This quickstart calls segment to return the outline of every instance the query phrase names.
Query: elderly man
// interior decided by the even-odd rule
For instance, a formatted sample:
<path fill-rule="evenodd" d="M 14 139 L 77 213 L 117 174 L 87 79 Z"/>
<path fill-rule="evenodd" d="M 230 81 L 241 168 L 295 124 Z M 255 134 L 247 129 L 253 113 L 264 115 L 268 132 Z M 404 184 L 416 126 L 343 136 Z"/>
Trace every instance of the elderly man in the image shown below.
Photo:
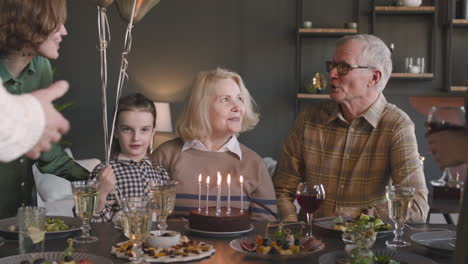
<path fill-rule="evenodd" d="M 391 53 L 381 39 L 370 35 L 355 35 L 342 38 L 338 41 L 333 61 L 326 62 L 331 88 L 330 101 L 315 105 L 300 114 L 284 144 L 274 177 L 274 184 L 277 196 L 277 202 L 280 215 L 283 221 L 297 221 L 296 209 L 293 202 L 297 185 L 301 182 L 308 182 L 312 184 L 323 184 L 326 191 L 326 198 L 319 210 L 315 213 L 315 217 L 334 216 L 353 216 L 365 211 L 376 216 L 387 218 L 388 212 L 385 194 L 385 186 L 391 183 L 413 186 L 416 190 L 409 214 L 411 222 L 425 222 L 428 210 L 427 189 L 414 131 L 414 124 L 406 114 L 394 105 L 388 103 L 382 93 L 392 71 Z"/>

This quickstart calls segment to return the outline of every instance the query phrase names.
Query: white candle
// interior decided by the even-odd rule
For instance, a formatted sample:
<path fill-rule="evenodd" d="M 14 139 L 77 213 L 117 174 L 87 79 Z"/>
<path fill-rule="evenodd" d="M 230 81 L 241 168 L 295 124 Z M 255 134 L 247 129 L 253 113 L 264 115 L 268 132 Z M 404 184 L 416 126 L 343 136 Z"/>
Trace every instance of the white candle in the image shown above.
<path fill-rule="evenodd" d="M 198 179 L 198 212 L 202 211 L 201 210 L 201 188 L 202 174 L 199 174 Z"/>
<path fill-rule="evenodd" d="M 207 176 L 206 181 L 207 188 L 206 199 L 206 214 L 208 214 L 209 200 L 209 188 L 210 180 L 210 176 Z"/>
<path fill-rule="evenodd" d="M 243 176 L 240 176 L 241 196 L 240 198 L 241 202 L 241 207 L 240 212 L 243 213 Z"/>
<path fill-rule="evenodd" d="M 221 211 L 220 207 L 221 197 L 221 176 L 219 172 L 217 174 L 217 194 L 216 211 L 216 215 L 218 215 L 219 216 Z"/>
<path fill-rule="evenodd" d="M 227 214 L 230 215 L 231 211 L 231 186 L 230 188 L 231 182 L 231 178 L 230 174 L 228 174 L 227 179 L 228 190 L 227 207 Z"/>

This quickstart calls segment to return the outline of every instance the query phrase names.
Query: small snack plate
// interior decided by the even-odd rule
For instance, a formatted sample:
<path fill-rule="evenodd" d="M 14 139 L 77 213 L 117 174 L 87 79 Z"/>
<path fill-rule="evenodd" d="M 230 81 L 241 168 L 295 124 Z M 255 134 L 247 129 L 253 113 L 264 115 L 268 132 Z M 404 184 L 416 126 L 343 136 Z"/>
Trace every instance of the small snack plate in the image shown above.
<path fill-rule="evenodd" d="M 340 230 L 338 230 L 334 228 L 335 222 L 336 217 L 325 217 L 321 218 L 315 219 L 313 224 L 324 229 L 337 232 L 343 232 Z M 382 237 L 390 234 L 393 233 L 394 229 L 390 229 L 392 230 L 380 231 L 377 232 L 377 237 Z"/>
<path fill-rule="evenodd" d="M 188 223 L 184 226 L 186 228 L 185 229 L 191 232 L 195 233 L 199 235 L 210 237 L 229 237 L 238 236 L 249 232 L 253 230 L 254 228 L 255 227 L 251 224 L 249 229 L 245 230 L 230 232 L 221 232 L 205 231 L 193 229 L 191 229 Z"/>
<path fill-rule="evenodd" d="M 81 230 L 82 225 L 82 221 L 79 217 L 73 218 L 75 217 L 57 216 L 46 216 L 46 218 L 56 219 L 60 219 L 70 228 L 66 230 L 46 232 L 44 237 L 47 239 L 65 237 L 69 236 L 71 233 L 76 232 Z M 18 221 L 17 217 L 10 217 L 12 218 L 0 219 L 0 235 L 4 236 L 7 239 L 14 240 L 18 240 Z"/>
<path fill-rule="evenodd" d="M 230 244 L 231 248 L 245 255 L 258 258 L 265 259 L 276 260 L 280 259 L 282 260 L 293 259 L 302 258 L 320 251 L 324 249 L 325 248 L 325 244 L 324 243 L 320 241 L 320 246 L 314 249 L 307 252 L 289 255 L 271 254 L 262 254 L 255 252 L 251 252 L 243 249 L 241 245 L 241 240 L 243 239 L 235 239 L 230 242 Z"/>
<path fill-rule="evenodd" d="M 166 249 L 149 247 L 144 244 L 142 249 L 144 253 L 143 258 L 146 262 L 159 263 L 184 262 L 202 259 L 210 256 L 215 253 L 215 247 L 204 242 L 189 240 L 187 237 L 183 236 L 179 244 Z M 129 259 L 129 255 L 131 254 L 131 246 L 134 244 L 130 241 L 124 241 L 112 247 L 111 252 L 114 255 L 118 258 Z"/>

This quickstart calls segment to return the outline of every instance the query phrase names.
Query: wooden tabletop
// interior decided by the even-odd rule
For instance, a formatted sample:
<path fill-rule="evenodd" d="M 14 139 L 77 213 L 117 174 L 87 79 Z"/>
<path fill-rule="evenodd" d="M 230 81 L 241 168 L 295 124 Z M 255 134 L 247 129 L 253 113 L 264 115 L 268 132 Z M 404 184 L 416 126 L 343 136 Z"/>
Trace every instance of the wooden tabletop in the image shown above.
<path fill-rule="evenodd" d="M 193 261 L 189 263 L 223 264 L 246 263 L 250 264 L 277 263 L 299 264 L 306 263 L 318 263 L 318 258 L 325 253 L 344 249 L 344 245 L 341 239 L 340 233 L 336 231 L 325 230 L 318 227 L 314 227 L 314 234 L 325 243 L 325 249 L 321 251 L 301 259 L 289 260 L 278 260 L 270 261 L 247 256 L 234 250 L 229 246 L 229 242 L 237 237 L 232 237 L 220 238 L 206 237 L 195 235 L 187 231 L 184 227 L 185 223 L 179 222 L 169 222 L 169 229 L 178 231 L 192 239 L 206 242 L 213 245 L 216 250 L 215 254 L 208 258 L 203 259 L 199 261 Z M 111 246 L 119 242 L 127 240 L 120 230 L 115 229 L 111 223 L 103 223 L 99 224 L 92 224 L 92 234 L 99 236 L 99 242 L 82 245 L 75 244 L 75 249 L 78 251 L 106 257 L 110 259 L 115 263 L 128 263 L 128 261 L 116 258 L 110 254 Z M 402 252 L 408 252 L 424 256 L 442 264 L 451 263 L 451 255 L 445 255 L 416 244 L 413 242 L 411 246 L 398 250 Z M 0 258 L 18 254 L 18 241 L 7 241 L 4 246 L 0 246 Z M 65 238 L 58 238 L 45 241 L 46 251 L 63 251 L 66 246 Z M 254 230 L 244 236 L 254 239 L 258 233 L 263 233 L 265 225 L 264 223 L 253 222 Z M 421 228 L 445 228 L 451 230 L 455 230 L 455 226 L 451 225 L 442 225 L 427 224 L 423 225 L 414 225 L 414 227 Z M 372 249 L 385 248 L 385 241 L 392 238 L 392 234 L 385 237 L 378 238 Z M 416 231 L 405 228 L 405 238 L 409 241 L 409 236 L 414 233 L 421 231 Z M 79 235 L 79 233 L 71 236 Z"/>

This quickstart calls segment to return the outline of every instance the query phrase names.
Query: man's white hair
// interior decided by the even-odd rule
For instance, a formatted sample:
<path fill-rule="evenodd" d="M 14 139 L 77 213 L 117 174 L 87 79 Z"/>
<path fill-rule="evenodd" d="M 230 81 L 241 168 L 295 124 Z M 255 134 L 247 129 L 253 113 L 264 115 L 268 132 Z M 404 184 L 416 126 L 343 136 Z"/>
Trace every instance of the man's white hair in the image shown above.
<path fill-rule="evenodd" d="M 392 64 L 391 53 L 389 49 L 385 43 L 379 38 L 373 35 L 360 34 L 358 35 L 352 35 L 341 38 L 337 41 L 337 46 L 340 46 L 348 42 L 353 41 L 361 41 L 365 43 L 361 53 L 360 61 L 360 65 L 365 66 L 372 66 L 381 71 L 382 77 L 379 83 L 377 85 L 378 92 L 382 92 L 386 85 L 391 75 L 392 69 Z"/>

